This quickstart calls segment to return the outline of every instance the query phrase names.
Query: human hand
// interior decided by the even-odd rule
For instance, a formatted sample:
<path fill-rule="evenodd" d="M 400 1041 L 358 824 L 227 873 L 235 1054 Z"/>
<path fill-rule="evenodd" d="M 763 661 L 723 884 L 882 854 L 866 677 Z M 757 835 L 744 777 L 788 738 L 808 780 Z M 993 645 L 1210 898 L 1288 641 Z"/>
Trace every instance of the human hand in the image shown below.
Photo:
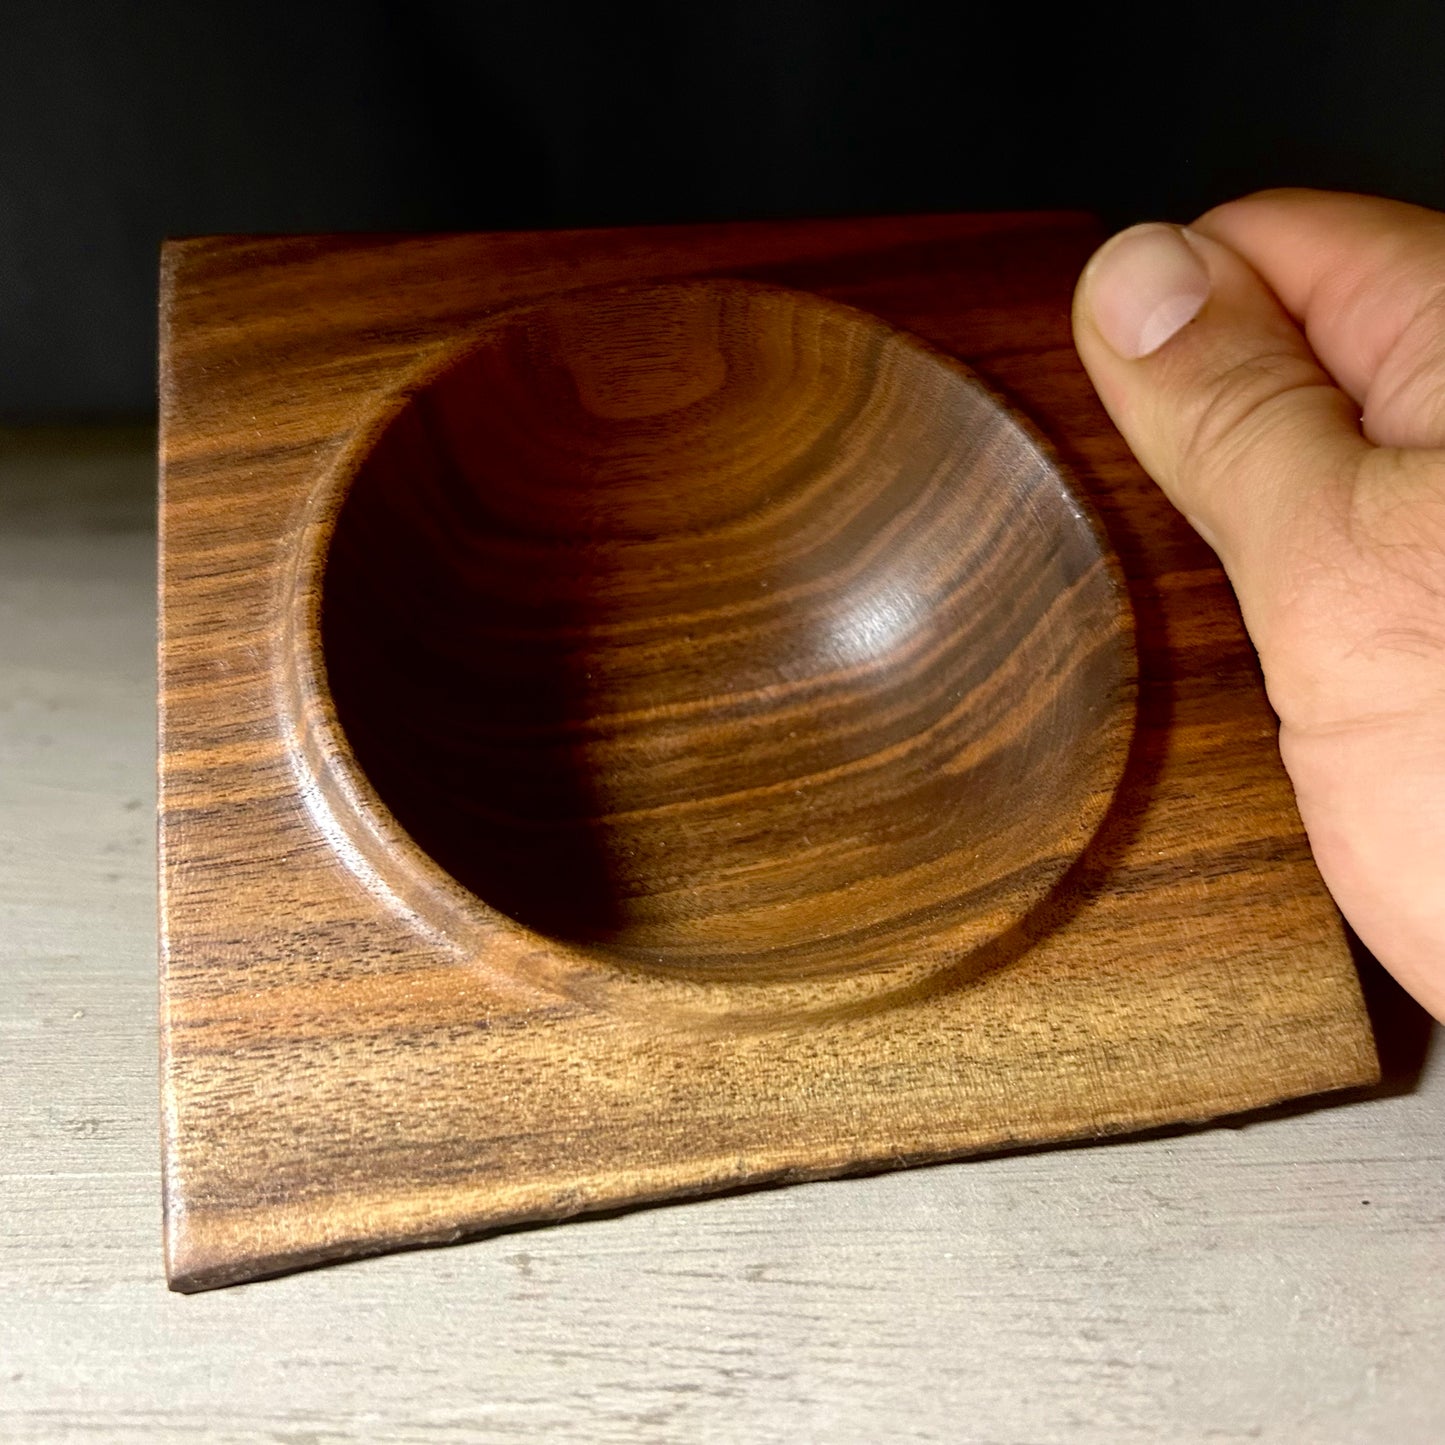
<path fill-rule="evenodd" d="M 1279 744 L 1320 871 L 1345 916 L 1371 951 L 1436 1017 L 1445 1020 L 1445 215 L 1372 198 L 1297 190 L 1262 193 L 1216 208 L 1188 229 L 1153 225 L 1126 230 L 1099 250 L 1080 279 L 1073 316 L 1077 349 L 1109 413 L 1143 465 L 1221 558 L 1236 591 L 1280 724 Z"/>

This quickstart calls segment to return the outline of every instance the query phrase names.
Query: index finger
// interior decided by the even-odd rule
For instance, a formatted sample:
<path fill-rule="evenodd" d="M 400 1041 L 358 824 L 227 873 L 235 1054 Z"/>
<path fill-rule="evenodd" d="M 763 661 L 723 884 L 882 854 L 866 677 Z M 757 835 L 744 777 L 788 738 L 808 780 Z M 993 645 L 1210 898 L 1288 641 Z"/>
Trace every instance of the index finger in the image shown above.
<path fill-rule="evenodd" d="M 1410 204 L 1373 197 L 1297 189 L 1261 192 L 1213 209 L 1194 223 L 1192 229 L 1230 247 L 1251 265 L 1303 329 L 1316 356 L 1338 384 L 1365 411 L 1365 434 L 1375 443 L 1400 446 L 1440 446 L 1445 439 L 1445 216 Z"/>

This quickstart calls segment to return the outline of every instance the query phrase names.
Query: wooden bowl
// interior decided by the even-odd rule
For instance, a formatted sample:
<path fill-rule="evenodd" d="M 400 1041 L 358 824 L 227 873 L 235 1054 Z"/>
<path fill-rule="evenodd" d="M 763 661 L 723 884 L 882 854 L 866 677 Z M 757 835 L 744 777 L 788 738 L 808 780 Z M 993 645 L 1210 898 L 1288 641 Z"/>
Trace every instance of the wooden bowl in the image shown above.
<path fill-rule="evenodd" d="M 160 884 L 167 1265 L 174 1288 L 197 1290 L 329 1260 L 668 1199 L 1188 1123 L 1374 1081 L 1379 1073 L 1348 943 L 1308 852 L 1250 642 L 1218 562 L 1129 456 L 1069 347 L 1068 298 L 1101 233 L 1086 216 L 1012 214 L 817 220 L 559 233 L 390 237 L 209 237 L 168 243 L 161 282 Z M 1032 433 L 963 369 L 890 328 L 902 324 L 987 371 L 1082 464 L 1068 484 Z M 1101 506 L 1140 617 L 1137 732 L 1130 619 L 1076 486 Z M 787 283 L 822 296 L 702 279 L 725 271 Z"/>
<path fill-rule="evenodd" d="M 372 426 L 336 510 L 319 593 L 322 670 L 353 767 L 357 807 L 388 809 L 418 851 L 387 866 L 442 870 L 471 907 L 503 914 L 580 966 L 747 984 L 861 974 L 892 983 L 967 957 L 1009 930 L 1053 888 L 1094 834 L 1121 774 L 1134 716 L 1132 619 L 1099 529 L 1040 441 L 963 367 L 870 316 L 808 294 L 736 281 L 704 280 L 562 294 L 493 319 Z"/>

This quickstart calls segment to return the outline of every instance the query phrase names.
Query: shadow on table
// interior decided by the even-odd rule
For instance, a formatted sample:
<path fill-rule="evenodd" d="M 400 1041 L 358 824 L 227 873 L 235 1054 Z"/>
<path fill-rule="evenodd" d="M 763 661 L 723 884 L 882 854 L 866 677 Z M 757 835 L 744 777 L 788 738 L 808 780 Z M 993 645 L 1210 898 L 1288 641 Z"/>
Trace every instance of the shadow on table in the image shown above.
<path fill-rule="evenodd" d="M 1417 1087 L 1431 1047 L 1433 1021 L 1429 1013 L 1402 988 L 1350 930 L 1349 941 L 1358 972 L 1381 1064 L 1381 1081 L 1377 1086 L 1359 1092 L 1361 1097 L 1386 1097 L 1410 1093 Z"/>

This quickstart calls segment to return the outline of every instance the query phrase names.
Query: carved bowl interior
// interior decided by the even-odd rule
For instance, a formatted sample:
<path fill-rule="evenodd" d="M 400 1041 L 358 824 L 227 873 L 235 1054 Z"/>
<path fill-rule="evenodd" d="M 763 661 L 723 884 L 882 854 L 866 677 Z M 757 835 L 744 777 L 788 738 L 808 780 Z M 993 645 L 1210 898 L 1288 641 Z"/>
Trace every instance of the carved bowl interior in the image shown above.
<path fill-rule="evenodd" d="M 739 282 L 705 280 L 562 295 L 489 321 L 469 347 L 417 387 L 379 430 L 349 480 L 326 557 L 320 614 L 323 666 L 341 728 L 376 795 L 425 853 L 488 906 L 562 945 L 621 964 L 756 978 L 875 967 L 902 948 L 969 949 L 1005 930 L 1052 889 L 1093 835 L 1121 775 L 1133 713 L 1131 619 L 1095 526 L 1044 447 L 963 368 L 873 318 L 809 295 Z"/>

